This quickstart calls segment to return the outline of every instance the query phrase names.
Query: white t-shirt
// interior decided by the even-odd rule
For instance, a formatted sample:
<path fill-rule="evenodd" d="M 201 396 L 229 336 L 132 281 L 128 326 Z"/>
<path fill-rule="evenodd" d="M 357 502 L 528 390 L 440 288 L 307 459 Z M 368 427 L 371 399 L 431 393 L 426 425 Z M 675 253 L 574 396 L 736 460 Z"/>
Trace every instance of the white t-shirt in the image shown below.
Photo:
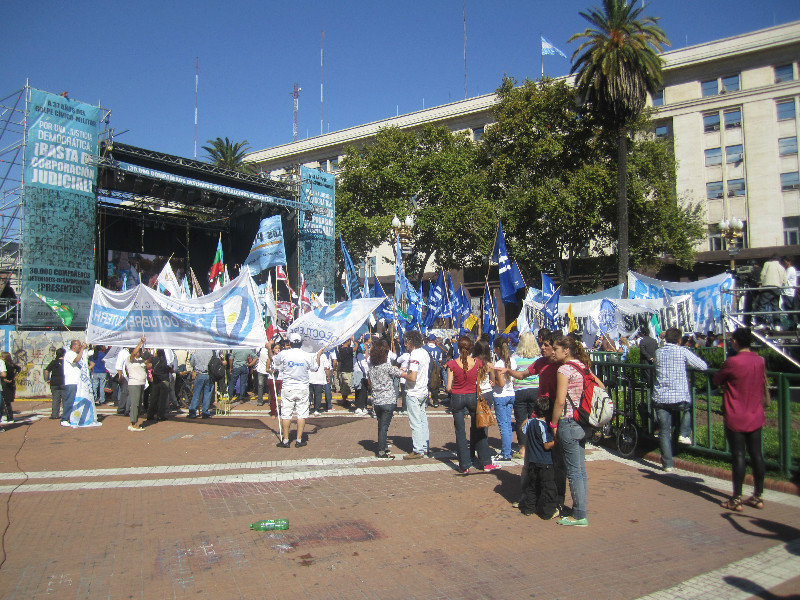
<path fill-rule="evenodd" d="M 78 354 L 71 350 L 67 350 L 63 360 L 63 368 L 65 385 L 78 385 L 80 378 L 80 366 L 78 363 L 74 362 L 78 356 Z"/>
<path fill-rule="evenodd" d="M 0 361 L 0 373 L 7 373 L 6 368 L 7 370 L 5 363 L 1 358 Z"/>
<path fill-rule="evenodd" d="M 786 269 L 786 286 L 788 286 L 792 289 L 784 289 L 782 292 L 783 295 L 789 297 L 794 297 L 795 291 L 794 289 L 797 285 L 797 269 L 793 266 L 791 266 Z"/>
<path fill-rule="evenodd" d="M 410 353 L 409 362 L 409 371 L 417 373 L 417 378 L 415 382 L 407 381 L 407 394 L 417 397 L 428 394 L 428 373 L 430 361 L 430 354 L 423 348 L 417 348 Z"/>
<path fill-rule="evenodd" d="M 309 373 L 309 384 L 324 385 L 327 383 L 327 376 L 325 370 L 326 368 L 330 369 L 331 363 L 329 358 L 325 352 L 320 357 L 319 368 L 316 370 Z"/>
<path fill-rule="evenodd" d="M 504 376 L 505 380 L 505 384 L 502 388 L 493 384 L 492 389 L 495 397 L 502 396 L 500 397 L 514 396 L 515 394 L 513 382 L 513 378 L 509 373 Z M 501 359 L 497 359 L 495 362 L 495 369 L 504 368 L 506 363 Z"/>
<path fill-rule="evenodd" d="M 256 367 L 256 372 L 262 374 L 267 374 L 267 364 L 269 357 L 269 351 L 266 347 L 262 347 L 258 352 L 258 359 Z"/>
<path fill-rule="evenodd" d="M 273 357 L 273 369 L 279 370 L 281 379 L 285 387 L 297 387 L 309 384 L 309 371 L 316 371 L 318 367 L 315 356 L 298 348 L 292 348 L 283 350 Z"/>
<path fill-rule="evenodd" d="M 127 379 L 127 374 L 125 370 L 125 366 L 127 363 L 130 356 L 130 351 L 126 348 L 122 348 L 118 353 L 116 362 L 115 367 L 118 373 L 122 373 L 123 378 Z"/>

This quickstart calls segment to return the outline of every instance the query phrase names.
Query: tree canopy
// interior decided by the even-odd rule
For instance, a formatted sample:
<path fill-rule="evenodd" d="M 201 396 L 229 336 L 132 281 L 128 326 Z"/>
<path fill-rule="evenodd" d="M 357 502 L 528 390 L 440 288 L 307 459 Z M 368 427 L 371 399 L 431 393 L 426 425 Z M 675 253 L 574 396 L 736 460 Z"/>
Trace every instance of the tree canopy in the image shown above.
<path fill-rule="evenodd" d="M 215 140 L 207 140 L 208 146 L 201 147 L 207 152 L 208 157 L 215 165 L 232 170 L 248 173 L 253 172 L 249 164 L 242 162 L 250 147 L 247 140 L 234 143 L 226 137 L 224 140 L 218 136 Z"/>

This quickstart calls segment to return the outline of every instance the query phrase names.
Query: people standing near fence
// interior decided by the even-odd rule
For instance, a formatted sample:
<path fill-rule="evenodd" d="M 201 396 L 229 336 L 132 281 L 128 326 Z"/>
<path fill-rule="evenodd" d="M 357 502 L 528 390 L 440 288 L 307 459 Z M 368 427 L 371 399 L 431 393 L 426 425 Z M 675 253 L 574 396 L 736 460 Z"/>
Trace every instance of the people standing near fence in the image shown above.
<path fill-rule="evenodd" d="M 732 344 L 736 354 L 728 358 L 713 378 L 714 383 L 723 388 L 723 404 L 722 408 L 726 438 L 732 454 L 733 495 L 720 506 L 729 510 L 742 511 L 744 503 L 760 510 L 765 506 L 762 497 L 764 487 L 765 467 L 762 451 L 762 429 L 765 423 L 765 409 L 769 401 L 764 359 L 752 350 L 753 336 L 749 328 L 737 328 L 732 335 Z M 742 498 L 742 489 L 746 472 L 745 451 L 749 454 L 753 472 L 754 486 L 753 495 L 744 502 Z"/>
<path fill-rule="evenodd" d="M 681 341 L 681 330 L 673 327 L 665 331 L 665 345 L 656 351 L 656 382 L 653 390 L 652 399 L 659 427 L 658 435 L 661 452 L 662 467 L 665 472 L 673 472 L 673 424 L 678 423 L 677 442 L 686 445 L 692 445 L 692 421 L 691 398 L 687 368 L 702 370 L 707 369 L 707 363 L 686 347 L 677 344 Z"/>
<path fill-rule="evenodd" d="M 554 342 L 554 358 L 563 364 L 558 368 L 556 379 L 556 395 L 551 417 L 550 425 L 563 448 L 566 471 L 573 503 L 571 516 L 563 516 L 556 522 L 561 525 L 574 526 L 588 526 L 587 509 L 588 481 L 585 466 L 585 450 L 586 432 L 576 418 L 577 408 L 580 404 L 584 388 L 584 371 L 591 368 L 591 362 L 583 346 L 570 337 L 561 337 Z M 603 383 L 592 374 L 596 384 L 605 389 Z"/>
<path fill-rule="evenodd" d="M 44 379 L 50 385 L 52 401 L 50 419 L 59 419 L 62 404 L 65 398 L 65 391 L 63 367 L 63 358 L 66 351 L 62 348 L 57 348 L 55 354 L 55 358 L 44 368 Z"/>

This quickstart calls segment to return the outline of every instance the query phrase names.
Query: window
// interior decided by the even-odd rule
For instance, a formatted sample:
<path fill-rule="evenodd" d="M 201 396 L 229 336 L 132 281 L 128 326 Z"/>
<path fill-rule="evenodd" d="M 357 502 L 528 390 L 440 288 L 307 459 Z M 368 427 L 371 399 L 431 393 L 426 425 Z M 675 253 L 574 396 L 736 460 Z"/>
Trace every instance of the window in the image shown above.
<path fill-rule="evenodd" d="M 701 82 L 701 88 L 703 97 L 718 95 L 719 87 L 717 79 L 713 79 L 715 80 L 710 80 Z"/>
<path fill-rule="evenodd" d="M 664 103 L 664 90 L 662 89 L 655 92 L 652 97 L 653 106 L 662 106 Z"/>
<path fill-rule="evenodd" d="M 795 104 L 793 99 L 779 102 L 777 104 L 777 117 L 780 122 L 780 120 L 795 119 Z"/>
<path fill-rule="evenodd" d="M 720 128 L 720 116 L 718 111 L 713 113 L 707 113 L 703 115 L 704 132 L 709 132 L 718 131 Z"/>
<path fill-rule="evenodd" d="M 668 125 L 660 125 L 655 127 L 655 137 L 661 139 L 668 138 L 670 134 Z"/>
<path fill-rule="evenodd" d="M 484 127 L 473 128 L 473 140 L 475 141 L 479 141 L 483 136 L 484 131 Z"/>
<path fill-rule="evenodd" d="M 338 157 L 334 157 L 330 159 L 329 158 L 330 166 L 330 172 L 333 173 L 337 171 L 338 169 L 338 165 L 339 159 Z"/>
<path fill-rule="evenodd" d="M 794 216 L 790 217 L 784 217 L 783 219 L 784 241 L 786 245 L 795 245 L 800 244 L 800 216 Z"/>
<path fill-rule="evenodd" d="M 327 161 L 325 160 L 320 160 L 319 163 L 318 170 L 322 172 L 327 172 Z"/>
<path fill-rule="evenodd" d="M 721 165 L 722 161 L 721 148 L 714 148 L 705 150 L 705 165 L 708 166 Z"/>
<path fill-rule="evenodd" d="M 777 66 L 774 68 L 775 72 L 775 84 L 780 83 L 786 81 L 790 81 L 794 79 L 794 68 L 793 64 L 788 64 L 786 65 Z"/>
<path fill-rule="evenodd" d="M 797 136 L 782 138 L 778 139 L 779 151 L 779 156 L 796 155 L 797 153 Z"/>
<path fill-rule="evenodd" d="M 731 76 L 721 78 L 722 83 L 721 92 L 732 92 L 740 90 L 740 78 L 738 74 Z"/>
<path fill-rule="evenodd" d="M 710 182 L 706 184 L 707 194 L 707 199 L 717 199 L 723 197 L 723 181 L 717 181 L 715 182 Z"/>
<path fill-rule="evenodd" d="M 724 113 L 724 120 L 726 129 L 741 128 L 741 110 L 737 108 L 737 109 L 726 111 Z"/>
<path fill-rule="evenodd" d="M 709 251 L 719 251 L 724 249 L 724 240 L 717 226 L 715 225 L 709 227 Z"/>
<path fill-rule="evenodd" d="M 743 179 L 728 180 L 728 197 L 745 196 L 746 192 L 745 187 L 745 180 Z"/>
<path fill-rule="evenodd" d="M 726 147 L 726 162 L 730 164 L 734 164 L 739 163 L 743 160 L 743 147 L 740 143 L 736 145 L 731 145 Z"/>
<path fill-rule="evenodd" d="M 796 170 L 795 172 L 782 173 L 780 176 L 781 182 L 781 187 L 782 191 L 796 190 L 800 188 L 800 183 L 799 174 Z"/>
<path fill-rule="evenodd" d="M 366 276 L 371 277 L 375 277 L 377 258 L 375 257 L 367 257 L 366 260 L 360 263 L 357 269 L 358 277 L 363 280 L 365 276 L 365 268 L 366 270 Z"/>

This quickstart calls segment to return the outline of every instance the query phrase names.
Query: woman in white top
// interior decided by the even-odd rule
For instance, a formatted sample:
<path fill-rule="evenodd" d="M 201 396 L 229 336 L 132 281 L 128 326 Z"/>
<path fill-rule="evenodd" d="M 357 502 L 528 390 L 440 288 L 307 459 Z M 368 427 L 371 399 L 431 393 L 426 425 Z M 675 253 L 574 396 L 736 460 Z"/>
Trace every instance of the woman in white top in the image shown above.
<path fill-rule="evenodd" d="M 512 418 L 516 397 L 513 378 L 494 371 L 495 375 L 495 383 L 493 387 L 495 412 L 501 437 L 501 454 L 495 460 L 509 461 L 512 457 L 512 439 L 513 435 Z M 495 369 L 501 369 L 511 365 L 511 355 L 507 338 L 497 337 L 494 341 L 494 351 L 497 358 L 495 362 Z"/>
<path fill-rule="evenodd" d="M 146 338 L 142 337 L 139 343 L 130 354 L 124 366 L 126 376 L 128 383 L 128 392 L 130 400 L 130 420 L 131 424 L 127 427 L 129 431 L 142 431 L 145 429 L 137 424 L 138 418 L 139 406 L 147 380 L 147 363 L 142 354 L 142 348 Z"/>

